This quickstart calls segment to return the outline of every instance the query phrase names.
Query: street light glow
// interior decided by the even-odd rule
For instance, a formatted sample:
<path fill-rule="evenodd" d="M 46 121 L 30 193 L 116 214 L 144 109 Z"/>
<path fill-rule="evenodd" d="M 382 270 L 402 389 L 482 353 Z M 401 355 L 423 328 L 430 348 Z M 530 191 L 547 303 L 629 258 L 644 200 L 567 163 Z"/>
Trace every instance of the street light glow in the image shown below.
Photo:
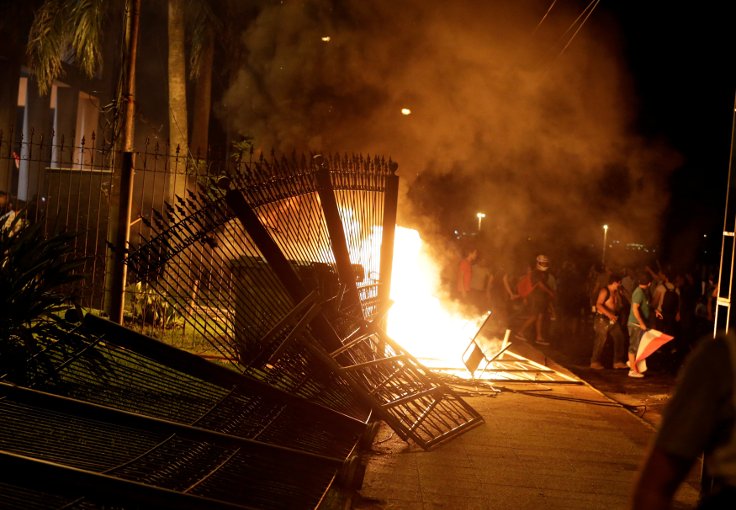
<path fill-rule="evenodd" d="M 607 234 L 608 228 L 609 228 L 607 224 L 604 224 L 603 227 L 604 234 L 603 239 L 602 258 L 602 262 L 605 266 L 606 249 L 607 241 Z"/>
<path fill-rule="evenodd" d="M 411 114 L 411 110 L 408 108 L 402 108 L 401 111 L 402 115 L 403 115 L 407 116 Z"/>
<path fill-rule="evenodd" d="M 486 216 L 486 214 L 482 212 L 478 212 L 477 211 L 476 216 L 478 220 L 478 232 L 482 231 L 481 230 L 481 227 L 482 221 Z"/>

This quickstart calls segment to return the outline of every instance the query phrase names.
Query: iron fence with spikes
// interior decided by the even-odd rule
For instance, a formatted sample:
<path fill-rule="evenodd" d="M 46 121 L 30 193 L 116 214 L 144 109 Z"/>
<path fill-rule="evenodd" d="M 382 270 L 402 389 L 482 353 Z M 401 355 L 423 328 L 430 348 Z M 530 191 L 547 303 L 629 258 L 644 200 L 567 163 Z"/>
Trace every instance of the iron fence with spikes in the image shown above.
<path fill-rule="evenodd" d="M 83 327 L 69 338 L 80 350 L 60 349 L 51 357 L 53 377 L 36 380 L 37 389 L 74 399 L 63 406 L 64 419 L 33 404 L 31 413 L 43 423 L 74 423 L 94 441 L 97 424 L 86 426 L 91 411 L 72 417 L 68 408 L 87 402 L 116 413 L 143 415 L 148 421 L 135 423 L 144 435 L 161 420 L 180 432 L 182 427 L 261 442 L 270 448 L 287 449 L 318 457 L 346 458 L 373 412 L 392 426 L 401 437 L 429 449 L 483 422 L 479 415 L 383 332 L 381 320 L 388 307 L 398 191 L 397 164 L 379 157 L 337 155 L 260 157 L 231 151 L 203 161 L 153 143 L 136 154 L 131 242 L 126 248 L 129 280 L 125 323 L 140 333 L 88 316 Z M 85 308 L 105 307 L 105 249 L 115 154 L 89 139 L 78 149 L 53 137 L 15 140 L 0 135 L 0 181 L 9 181 L 28 221 L 43 221 L 48 230 L 59 228 L 83 232 L 85 241 L 76 246 L 77 254 L 87 259 L 85 286 L 81 295 Z M 69 446 L 69 459 L 46 460 L 42 451 L 35 457 L 16 451 L 3 452 L 2 465 L 17 472 L 52 473 L 57 483 L 13 485 L 13 494 L 52 494 L 73 509 L 113 503 L 91 487 L 101 486 L 120 497 L 121 504 L 138 505 L 142 498 L 165 507 L 175 501 L 182 507 L 201 508 L 201 502 L 183 496 L 211 497 L 223 508 L 236 504 L 218 492 L 217 483 L 238 461 L 241 451 L 206 457 L 218 447 L 207 444 L 159 441 L 150 451 L 154 454 L 130 460 L 143 475 L 110 476 L 74 464 L 90 452 Z M 188 470 L 196 464 L 186 462 L 190 451 L 217 465 L 201 483 Z M 85 500 L 68 499 L 80 486 L 66 480 L 84 479 Z M 182 479 L 193 480 L 187 489 L 171 485 L 180 466 Z M 336 475 L 325 471 L 316 486 L 329 487 Z M 250 506 L 270 509 L 273 504 L 266 495 Z M 27 178 L 26 188 L 14 180 L 14 169 Z M 213 366 L 205 357 L 227 362 L 229 368 Z M 295 488 L 309 507 L 315 498 Z M 193 494 L 189 487 L 209 487 L 206 494 Z M 273 494 L 280 494 L 282 481 L 274 481 Z M 188 452 L 181 466 L 173 455 Z M 171 452 L 172 457 L 158 459 L 155 452 Z M 137 495 L 133 503 L 124 498 L 127 493 Z M 140 332 L 154 334 L 161 342 L 154 341 Z M 244 463 L 243 473 L 256 468 Z M 175 347 L 198 353 L 196 357 Z"/>
<path fill-rule="evenodd" d="M 272 384 L 282 385 L 285 378 L 328 386 L 345 382 L 406 440 L 413 440 L 428 449 L 484 422 L 476 412 L 416 360 L 383 333 L 377 312 L 387 309 L 387 286 L 393 247 L 385 244 L 395 229 L 396 165 L 381 159 L 304 157 L 269 161 L 261 159 L 219 179 L 216 188 L 200 195 L 200 200 L 180 201 L 172 226 L 162 225 L 158 235 L 128 257 L 132 273 L 154 287 L 167 302 L 182 309 L 190 324 L 233 364 L 264 371 Z M 229 279 L 219 286 L 212 307 L 184 310 L 183 303 L 199 282 L 185 279 L 193 260 L 207 260 L 218 274 L 229 274 Z M 228 310 L 217 328 L 205 329 L 213 309 Z M 378 287 L 375 296 L 360 291 L 359 285 Z M 201 242 L 208 232 L 215 238 L 214 244 Z M 375 278 L 366 285 L 366 273 Z"/>
<path fill-rule="evenodd" d="M 390 161 L 359 156 L 300 158 L 294 155 L 290 158 L 262 159 L 225 169 L 225 173 L 235 187 L 243 191 L 257 208 L 260 221 L 287 256 L 309 288 L 317 290 L 336 314 L 344 312 L 361 319 L 371 319 L 379 313 L 379 293 L 387 309 L 389 280 L 379 275 L 389 273 L 391 248 L 381 253 L 384 230 L 393 230 L 395 222 L 396 166 Z M 152 287 L 157 295 L 175 308 L 184 326 L 173 343 L 186 346 L 205 340 L 217 354 L 230 361 L 251 360 L 263 349 L 263 338 L 294 306 L 293 301 L 248 234 L 240 226 L 225 202 L 223 190 L 201 183 L 197 190 L 187 190 L 186 195 L 152 214 L 150 237 L 141 237 L 129 254 L 129 279 L 139 285 L 129 295 L 129 301 L 137 303 L 136 294 Z M 325 183 L 325 174 L 336 191 L 335 216 L 328 225 L 324 211 L 325 193 L 319 194 Z M 344 261 L 336 257 L 333 242 L 347 242 Z M 328 165 L 336 165 L 338 172 L 322 170 Z"/>

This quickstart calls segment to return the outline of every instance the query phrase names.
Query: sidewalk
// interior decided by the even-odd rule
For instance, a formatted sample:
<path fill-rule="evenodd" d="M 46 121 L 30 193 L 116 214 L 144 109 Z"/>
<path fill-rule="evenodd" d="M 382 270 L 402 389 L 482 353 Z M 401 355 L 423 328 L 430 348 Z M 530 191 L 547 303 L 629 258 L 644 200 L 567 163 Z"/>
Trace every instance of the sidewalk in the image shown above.
<path fill-rule="evenodd" d="M 636 473 L 654 431 L 653 427 L 588 384 L 493 383 L 494 390 L 486 386 L 458 386 L 457 391 L 485 418 L 485 424 L 472 430 L 429 452 L 400 440 L 388 426 L 382 425 L 366 458 L 366 471 L 362 487 L 352 506 L 356 510 L 398 509 L 405 510 L 444 509 L 627 509 Z M 699 466 L 696 466 L 677 494 L 675 508 L 694 508 L 698 496 Z M 545 355 L 527 345 L 511 347 L 519 354 L 538 362 L 545 362 Z M 545 364 L 568 375 L 575 375 L 547 359 Z"/>

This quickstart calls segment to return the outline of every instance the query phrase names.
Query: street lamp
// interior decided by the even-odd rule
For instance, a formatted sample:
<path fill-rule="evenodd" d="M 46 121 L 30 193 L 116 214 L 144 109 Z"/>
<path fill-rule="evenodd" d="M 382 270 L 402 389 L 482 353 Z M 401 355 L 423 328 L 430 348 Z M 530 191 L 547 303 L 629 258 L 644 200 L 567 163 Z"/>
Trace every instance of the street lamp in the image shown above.
<path fill-rule="evenodd" d="M 609 228 L 607 224 L 604 224 L 603 227 L 603 233 L 604 231 L 603 238 L 602 261 L 602 262 L 605 266 L 606 244 L 607 246 L 607 236 L 608 228 Z"/>
<path fill-rule="evenodd" d="M 476 216 L 478 220 L 478 232 L 482 231 L 481 230 L 482 219 L 486 217 L 486 214 L 481 212 L 477 212 Z"/>

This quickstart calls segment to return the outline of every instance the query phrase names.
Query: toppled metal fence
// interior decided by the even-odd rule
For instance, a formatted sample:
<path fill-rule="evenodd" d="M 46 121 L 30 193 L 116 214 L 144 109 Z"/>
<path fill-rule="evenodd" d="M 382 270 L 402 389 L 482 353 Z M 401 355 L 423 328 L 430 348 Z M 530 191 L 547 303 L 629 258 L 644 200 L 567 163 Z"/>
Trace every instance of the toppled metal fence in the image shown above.
<path fill-rule="evenodd" d="M 159 215 L 153 238 L 129 255 L 130 274 L 155 290 L 166 303 L 187 318 L 188 323 L 226 359 L 246 370 L 254 368 L 267 372 L 272 383 L 282 386 L 297 381 L 329 385 L 346 380 L 402 438 L 429 449 L 479 424 L 483 418 L 384 333 L 380 323 L 381 311 L 388 309 L 386 273 L 391 261 L 391 242 L 395 221 L 395 194 L 387 190 L 397 185 L 394 164 L 380 159 L 303 157 L 270 161 L 260 159 L 218 179 L 216 185 L 193 192 Z M 193 260 L 206 260 L 218 275 L 230 271 L 231 279 L 220 286 L 215 300 L 205 308 L 191 307 L 198 282 L 187 278 Z M 222 319 L 213 326 L 213 309 L 227 312 L 218 314 Z M 366 283 L 366 274 L 375 274 L 377 278 Z M 375 295 L 363 290 L 377 287 Z"/>
<path fill-rule="evenodd" d="M 3 383 L 0 387 L 0 409 L 3 425 L 0 435 L 0 463 L 3 467 L 4 481 L 28 490 L 39 490 L 41 499 L 47 491 L 69 497 L 68 503 L 77 504 L 80 499 L 88 500 L 104 508 L 122 504 L 129 508 L 182 508 L 195 506 L 199 508 L 316 508 L 325 496 L 343 461 L 338 458 L 332 458 L 190 426 L 97 406 Z M 187 506 L 180 506 L 182 500 L 191 500 Z M 7 492 L 0 496 L 0 501 L 9 496 Z"/>
<path fill-rule="evenodd" d="M 189 191 L 159 212 L 153 212 L 153 238 L 129 254 L 129 279 L 152 297 L 150 301 L 161 306 L 161 314 L 170 313 L 183 320 L 183 327 L 169 334 L 176 346 L 209 343 L 222 358 L 249 365 L 252 357 L 264 349 L 263 340 L 282 318 L 291 312 L 297 301 L 262 254 L 251 234 L 243 229 L 225 200 L 225 191 L 215 186 L 214 181 Z M 316 172 L 312 160 L 294 158 L 289 159 L 259 160 L 226 172 L 259 208 L 259 222 L 287 257 L 305 287 L 333 300 L 325 304 L 334 319 L 339 313 L 369 319 L 378 315 L 381 292 L 385 308 L 388 302 L 388 280 L 379 276 L 390 272 L 390 257 L 380 258 L 384 230 L 394 228 L 396 202 L 389 203 L 388 228 L 384 224 L 384 200 L 386 188 L 396 190 L 397 180 L 388 161 L 354 158 L 331 158 L 328 163 L 338 169 L 332 172 L 354 188 L 353 195 L 370 206 L 345 200 L 334 204 L 336 216 L 327 223 L 323 209 L 326 194 L 319 194 L 317 179 L 326 172 Z M 345 242 L 341 252 L 334 252 L 332 242 Z M 342 221 L 337 208 L 341 208 L 350 221 Z"/>
<path fill-rule="evenodd" d="M 145 508 L 316 508 L 335 485 L 343 487 L 356 481 L 355 449 L 366 432 L 369 414 L 366 406 L 338 386 L 311 402 L 247 376 L 88 314 L 82 325 L 69 334 L 66 347 L 45 353 L 46 376 L 34 378 L 33 390 L 1 382 L 0 463 L 5 473 L 0 501 L 2 508 L 95 508 L 102 507 Z"/>

